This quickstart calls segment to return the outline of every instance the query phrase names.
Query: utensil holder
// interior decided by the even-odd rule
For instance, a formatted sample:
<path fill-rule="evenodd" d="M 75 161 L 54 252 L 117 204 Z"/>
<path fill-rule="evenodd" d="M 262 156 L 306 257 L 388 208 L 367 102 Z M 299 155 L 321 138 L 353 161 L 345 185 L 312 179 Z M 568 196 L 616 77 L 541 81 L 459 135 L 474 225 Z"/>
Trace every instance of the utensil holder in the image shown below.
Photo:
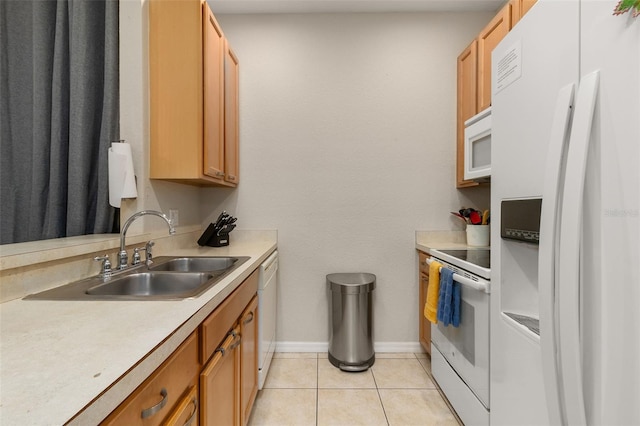
<path fill-rule="evenodd" d="M 489 246 L 490 242 L 490 225 L 477 225 L 467 224 L 466 230 L 467 240 L 467 246 L 473 246 L 484 247 Z"/>
<path fill-rule="evenodd" d="M 223 234 L 219 235 L 213 235 L 205 245 L 213 247 L 218 247 L 229 246 L 230 234 Z"/>

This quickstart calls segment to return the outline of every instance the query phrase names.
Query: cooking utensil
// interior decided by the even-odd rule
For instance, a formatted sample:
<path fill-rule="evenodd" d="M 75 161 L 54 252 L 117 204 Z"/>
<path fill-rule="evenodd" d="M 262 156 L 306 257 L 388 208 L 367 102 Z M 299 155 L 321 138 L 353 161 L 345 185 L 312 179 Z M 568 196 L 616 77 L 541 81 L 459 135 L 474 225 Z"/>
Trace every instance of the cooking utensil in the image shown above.
<path fill-rule="evenodd" d="M 476 225 L 478 225 L 482 223 L 482 219 L 478 211 L 474 210 L 473 209 L 470 213 L 469 217 L 471 224 Z"/>
<path fill-rule="evenodd" d="M 489 210 L 484 210 L 482 217 L 482 225 L 486 225 L 488 224 L 489 216 Z"/>
<path fill-rule="evenodd" d="M 461 214 L 457 212 L 449 212 L 453 215 L 459 218 L 465 222 L 466 224 L 467 222 L 467 221 L 465 217 Z"/>

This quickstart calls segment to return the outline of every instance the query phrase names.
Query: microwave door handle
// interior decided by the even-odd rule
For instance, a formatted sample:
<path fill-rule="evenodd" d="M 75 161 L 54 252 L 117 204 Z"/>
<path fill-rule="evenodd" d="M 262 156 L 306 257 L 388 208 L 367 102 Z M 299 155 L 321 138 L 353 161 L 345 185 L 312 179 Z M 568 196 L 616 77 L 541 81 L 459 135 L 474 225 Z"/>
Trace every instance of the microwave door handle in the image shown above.
<path fill-rule="evenodd" d="M 559 306 L 560 355 L 563 392 L 567 424 L 586 424 L 586 415 L 583 389 L 580 314 L 580 261 L 582 233 L 582 212 L 584 204 L 584 189 L 587 159 L 599 82 L 599 73 L 596 71 L 581 78 L 576 99 L 576 107 L 571 132 L 564 185 L 559 245 L 560 261 L 558 302 Z"/>
<path fill-rule="evenodd" d="M 559 89 L 550 136 L 547 157 L 540 225 L 538 277 L 540 320 L 540 340 L 543 368 L 543 378 L 549 418 L 549 423 L 553 425 L 562 424 L 563 414 L 561 407 L 560 393 L 559 366 L 557 356 L 558 349 L 557 334 L 557 320 L 555 311 L 556 277 L 556 260 L 559 225 L 559 201 L 561 197 L 561 171 L 563 167 L 563 160 L 569 135 L 575 87 L 573 83 Z"/>

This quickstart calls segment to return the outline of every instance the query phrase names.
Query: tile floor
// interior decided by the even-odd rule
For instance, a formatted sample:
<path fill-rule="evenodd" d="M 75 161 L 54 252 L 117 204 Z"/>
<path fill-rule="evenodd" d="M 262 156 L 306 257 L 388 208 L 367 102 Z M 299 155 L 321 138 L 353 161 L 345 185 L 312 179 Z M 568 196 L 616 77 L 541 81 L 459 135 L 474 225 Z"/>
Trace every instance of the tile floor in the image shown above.
<path fill-rule="evenodd" d="M 460 424 L 439 393 L 430 376 L 430 360 L 426 354 L 401 353 L 397 354 L 377 353 L 374 366 L 365 372 L 355 373 L 342 372 L 330 363 L 326 353 L 275 353 L 264 388 L 258 394 L 249 422 L 250 426 L 265 425 L 275 426 L 374 425 L 408 426 L 415 425 L 449 425 L 456 426 Z"/>

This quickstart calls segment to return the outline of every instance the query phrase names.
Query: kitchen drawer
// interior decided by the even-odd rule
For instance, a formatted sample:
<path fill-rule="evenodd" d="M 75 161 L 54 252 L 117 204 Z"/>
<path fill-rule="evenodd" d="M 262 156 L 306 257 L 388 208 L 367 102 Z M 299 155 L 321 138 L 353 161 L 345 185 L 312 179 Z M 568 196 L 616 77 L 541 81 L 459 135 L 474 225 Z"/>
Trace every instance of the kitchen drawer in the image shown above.
<path fill-rule="evenodd" d="M 200 367 L 198 356 L 198 334 L 194 331 L 160 367 L 127 398 L 102 424 L 107 425 L 159 425 L 171 412 L 188 390 L 197 385 Z"/>
<path fill-rule="evenodd" d="M 234 325 L 252 299 L 257 294 L 259 270 L 257 268 L 230 296 L 226 298 L 222 304 L 210 315 L 201 323 L 201 341 L 200 360 L 203 365 L 210 358 L 221 343 L 229 331 Z"/>
<path fill-rule="evenodd" d="M 427 259 L 431 257 L 431 256 L 421 251 L 418 251 L 419 257 L 419 269 L 420 273 L 429 275 L 429 266 L 426 261 Z"/>
<path fill-rule="evenodd" d="M 193 386 L 190 390 L 179 402 L 175 408 L 174 411 L 163 424 L 167 426 L 197 426 L 200 424 L 199 419 L 199 402 L 198 397 L 199 395 L 198 390 L 199 390 L 198 386 Z"/>

